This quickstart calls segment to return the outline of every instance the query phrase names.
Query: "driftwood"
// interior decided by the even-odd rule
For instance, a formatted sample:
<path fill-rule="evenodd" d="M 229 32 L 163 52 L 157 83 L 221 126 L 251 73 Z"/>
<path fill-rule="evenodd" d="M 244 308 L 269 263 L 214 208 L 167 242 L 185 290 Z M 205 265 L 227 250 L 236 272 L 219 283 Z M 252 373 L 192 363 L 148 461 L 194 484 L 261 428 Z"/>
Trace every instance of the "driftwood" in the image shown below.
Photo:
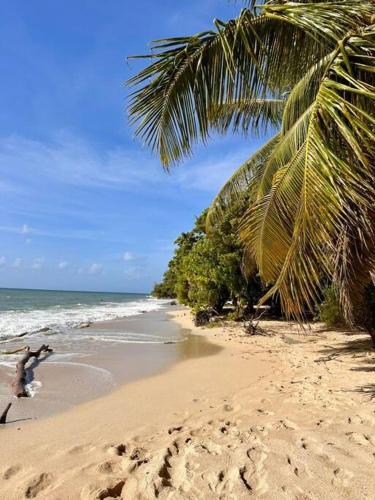
<path fill-rule="evenodd" d="M 16 367 L 16 377 L 12 385 L 13 394 L 17 397 L 28 397 L 28 393 L 27 393 L 25 388 L 27 380 L 26 379 L 26 365 L 31 358 L 38 359 L 42 352 L 52 352 L 48 345 L 43 344 L 37 351 L 31 351 L 28 345 L 25 349 L 25 354 L 17 364 Z"/>
<path fill-rule="evenodd" d="M 6 424 L 6 420 L 8 412 L 12 404 L 13 403 L 9 403 L 6 408 L 3 412 L 0 417 L 0 424 Z"/>
<path fill-rule="evenodd" d="M 249 321 L 244 322 L 244 329 L 246 334 L 249 335 L 260 335 L 264 334 L 263 328 L 259 327 L 260 320 L 267 310 L 263 308 L 263 311 L 259 312 L 257 307 L 256 312 L 256 313 L 250 316 Z"/>
<path fill-rule="evenodd" d="M 21 338 L 29 334 L 29 332 L 23 332 L 23 333 L 7 338 L 6 336 L 5 340 L 1 340 L 0 343 L 0 344 L 7 343 L 11 341 L 16 340 L 19 338 Z"/>
<path fill-rule="evenodd" d="M 4 355 L 12 355 L 22 351 L 25 351 L 26 347 L 26 346 L 12 350 L 5 351 L 1 351 L 1 354 Z"/>

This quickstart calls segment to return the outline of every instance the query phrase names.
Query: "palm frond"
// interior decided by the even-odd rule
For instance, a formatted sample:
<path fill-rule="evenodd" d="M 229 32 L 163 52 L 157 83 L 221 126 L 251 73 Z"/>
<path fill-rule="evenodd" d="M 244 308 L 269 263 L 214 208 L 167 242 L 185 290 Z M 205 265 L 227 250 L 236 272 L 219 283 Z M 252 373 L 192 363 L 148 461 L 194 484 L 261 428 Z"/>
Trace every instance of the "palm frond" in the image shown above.
<path fill-rule="evenodd" d="M 207 215 L 206 224 L 208 232 L 212 230 L 215 225 L 221 218 L 226 209 L 232 204 L 234 200 L 246 195 L 250 204 L 254 196 L 259 180 L 263 175 L 262 171 L 279 139 L 279 135 L 275 135 L 243 164 L 232 176 L 225 184 L 212 202 Z"/>
<path fill-rule="evenodd" d="M 375 98 L 374 73 L 364 68 L 363 60 L 367 60 L 370 69 L 375 60 L 375 28 L 371 27 L 360 35 L 347 38 L 343 43 L 346 53 L 346 58 L 340 47 L 322 80 L 314 102 L 308 113 L 308 121 L 301 138 L 305 135 L 304 141 L 293 142 L 285 134 L 275 149 L 282 148 L 284 140 L 288 141 L 286 163 L 276 168 L 269 190 L 245 216 L 242 231 L 242 237 L 246 245 L 252 248 L 263 277 L 275 284 L 263 299 L 267 299 L 275 293 L 279 293 L 285 311 L 290 314 L 301 315 L 305 306 L 312 307 L 319 299 L 322 276 L 336 277 L 340 275 L 337 269 L 340 247 L 339 242 L 345 228 L 356 228 L 356 233 L 360 239 L 356 248 L 366 246 L 366 242 L 373 240 L 373 226 L 369 221 L 368 212 L 373 205 L 374 195 L 375 117 Z M 341 283 L 348 294 L 350 278 Z M 347 278 L 350 267 L 345 260 Z M 294 147 L 295 154 L 287 160 Z"/>
<path fill-rule="evenodd" d="M 225 23 L 216 21 L 216 31 L 206 32 L 190 37 L 161 40 L 155 44 L 153 53 L 149 56 L 154 62 L 129 81 L 130 85 L 142 86 L 132 94 L 129 111 L 131 122 L 137 125 L 136 132 L 150 148 L 160 155 L 163 165 L 167 166 L 191 154 L 193 143 L 199 139 L 208 140 L 211 124 L 212 110 L 232 102 L 249 102 L 283 94 L 314 64 L 326 53 L 327 49 L 318 36 L 314 38 L 294 23 L 289 23 L 287 15 L 281 20 L 267 15 L 254 16 L 250 9 L 244 9 L 238 18 Z M 264 108 L 265 114 L 262 118 L 262 124 L 268 124 L 268 109 Z"/>
<path fill-rule="evenodd" d="M 330 64 L 337 53 L 337 49 L 335 49 L 323 57 L 306 72 L 293 88 L 289 95 L 285 105 L 282 120 L 282 130 L 284 134 L 293 127 L 293 126 L 311 105 L 315 99 L 320 86 L 321 80 Z"/>
<path fill-rule="evenodd" d="M 286 99 L 268 98 L 259 99 L 245 100 L 230 102 L 226 102 L 210 110 L 210 118 L 211 126 L 221 133 L 224 133 L 231 129 L 235 132 L 241 131 L 246 135 L 250 128 L 253 133 L 266 132 L 269 127 L 275 128 L 280 124 Z"/>
<path fill-rule="evenodd" d="M 350 33 L 368 25 L 370 19 L 374 14 L 374 4 L 369 0 L 345 0 L 341 1 L 302 2 L 300 3 L 293 2 L 267 3 L 263 6 L 263 13 L 272 17 L 292 23 L 308 32 L 313 36 L 324 37 L 327 43 L 333 43 L 334 45 L 340 40 L 344 38 Z"/>

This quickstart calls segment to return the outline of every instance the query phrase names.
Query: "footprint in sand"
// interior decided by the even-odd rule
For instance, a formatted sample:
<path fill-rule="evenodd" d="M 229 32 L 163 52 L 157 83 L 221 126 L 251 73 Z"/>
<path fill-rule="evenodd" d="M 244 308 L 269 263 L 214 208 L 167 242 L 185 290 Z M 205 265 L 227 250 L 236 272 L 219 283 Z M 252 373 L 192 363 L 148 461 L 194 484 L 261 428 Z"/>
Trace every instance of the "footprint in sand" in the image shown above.
<path fill-rule="evenodd" d="M 264 465 L 268 455 L 268 448 L 257 440 L 255 441 L 259 442 L 247 451 L 247 455 L 250 461 L 250 465 L 246 465 L 242 470 L 241 475 L 242 480 L 250 486 L 252 491 L 259 495 L 261 495 L 268 491 L 269 487 L 267 480 L 267 473 Z"/>
<path fill-rule="evenodd" d="M 359 445 L 367 446 L 372 443 L 368 436 L 354 432 L 350 432 L 346 434 L 348 437 L 349 441 Z"/>
<path fill-rule="evenodd" d="M 118 464 L 114 462 L 110 461 L 105 461 L 97 466 L 97 470 L 102 474 L 113 474 L 118 468 Z"/>
<path fill-rule="evenodd" d="M 287 462 L 291 469 L 294 475 L 298 477 L 299 478 L 304 477 L 302 476 L 312 477 L 312 475 L 306 464 L 299 462 L 294 458 L 290 457 L 292 456 L 287 456 Z"/>
<path fill-rule="evenodd" d="M 92 451 L 93 447 L 89 445 L 76 445 L 68 450 L 67 453 L 71 455 L 82 454 Z"/>
<path fill-rule="evenodd" d="M 118 445 L 112 445 L 108 447 L 107 452 L 112 455 L 120 456 L 124 456 L 126 454 L 127 450 L 127 448 L 125 444 L 120 444 Z"/>
<path fill-rule="evenodd" d="M 10 467 L 4 471 L 3 476 L 2 476 L 4 480 L 8 480 L 15 475 L 21 470 L 21 466 L 17 465 Z"/>
<path fill-rule="evenodd" d="M 239 477 L 241 477 L 241 471 L 236 467 L 231 467 L 225 470 L 221 470 L 218 474 L 216 472 L 212 471 L 204 474 L 203 478 L 207 483 L 210 489 L 215 495 L 215 497 L 220 498 L 226 499 L 232 498 L 231 494 L 235 485 L 238 483 Z M 247 489 L 251 489 L 250 485 Z"/>
<path fill-rule="evenodd" d="M 290 420 L 286 418 L 281 420 L 280 419 L 280 424 L 279 428 L 284 428 L 288 430 L 295 430 L 299 429 L 299 426 Z"/>
<path fill-rule="evenodd" d="M 81 493 L 81 500 L 102 500 L 116 498 L 122 498 L 122 491 L 125 484 L 125 480 L 113 480 L 109 486 L 103 487 L 98 487 L 97 485 L 89 486 L 84 487 Z"/>
<path fill-rule="evenodd" d="M 26 487 L 25 492 L 25 497 L 28 498 L 34 498 L 41 492 L 47 488 L 52 484 L 52 477 L 50 474 L 46 473 L 42 473 L 42 474 L 33 479 Z"/>
<path fill-rule="evenodd" d="M 333 471 L 333 476 L 334 476 L 331 482 L 335 486 L 341 486 L 348 487 L 350 483 L 351 478 L 353 477 L 353 473 L 345 469 L 341 468 L 338 468 Z"/>

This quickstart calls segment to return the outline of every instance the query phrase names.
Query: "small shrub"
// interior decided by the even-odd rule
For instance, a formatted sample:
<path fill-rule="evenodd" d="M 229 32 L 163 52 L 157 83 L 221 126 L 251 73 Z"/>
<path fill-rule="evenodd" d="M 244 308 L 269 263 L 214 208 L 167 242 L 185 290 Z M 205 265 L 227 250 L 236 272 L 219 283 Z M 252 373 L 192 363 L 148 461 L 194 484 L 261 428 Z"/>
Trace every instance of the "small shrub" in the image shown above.
<path fill-rule="evenodd" d="M 231 321 L 237 321 L 235 322 L 242 321 L 244 317 L 244 315 L 243 310 L 235 309 L 227 314 L 226 319 L 230 320 Z"/>
<path fill-rule="evenodd" d="M 338 299 L 337 294 L 333 286 L 329 286 L 324 293 L 324 300 L 318 308 L 318 316 L 320 320 L 324 322 L 328 326 L 342 326 L 344 323 Z"/>
<path fill-rule="evenodd" d="M 196 313 L 194 317 L 194 325 L 198 327 L 200 326 L 204 326 L 209 323 L 211 317 L 211 313 L 209 311 L 205 310 L 201 310 L 197 312 Z"/>

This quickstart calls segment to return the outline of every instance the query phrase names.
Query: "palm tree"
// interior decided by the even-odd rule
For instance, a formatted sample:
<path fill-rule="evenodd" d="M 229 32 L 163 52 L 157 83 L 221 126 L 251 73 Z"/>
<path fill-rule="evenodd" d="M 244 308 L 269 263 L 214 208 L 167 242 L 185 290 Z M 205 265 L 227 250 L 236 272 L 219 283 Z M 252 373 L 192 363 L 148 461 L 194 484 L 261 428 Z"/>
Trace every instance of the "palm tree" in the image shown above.
<path fill-rule="evenodd" d="M 152 63 L 129 81 L 137 87 L 131 97 L 130 116 L 139 137 L 159 155 L 165 169 L 191 155 L 194 143 L 199 139 L 207 141 L 211 132 L 277 130 L 276 135 L 242 166 L 224 186 L 213 202 L 207 222 L 213 227 L 230 201 L 246 192 L 250 202 L 239 229 L 246 253 L 254 258 L 263 281 L 272 285 L 262 302 L 278 293 L 285 313 L 301 318 L 320 301 L 323 283 L 334 283 L 347 322 L 367 329 L 375 339 L 375 314 L 365 304 L 367 289 L 371 284 L 371 273 L 375 271 L 375 112 L 375 8 L 373 2 L 366 0 L 329 1 L 299 0 L 294 1 L 270 0 L 259 6 L 250 1 L 236 19 L 225 22 L 215 20 L 215 29 L 189 37 L 160 40 L 154 43 L 150 58 Z"/>

